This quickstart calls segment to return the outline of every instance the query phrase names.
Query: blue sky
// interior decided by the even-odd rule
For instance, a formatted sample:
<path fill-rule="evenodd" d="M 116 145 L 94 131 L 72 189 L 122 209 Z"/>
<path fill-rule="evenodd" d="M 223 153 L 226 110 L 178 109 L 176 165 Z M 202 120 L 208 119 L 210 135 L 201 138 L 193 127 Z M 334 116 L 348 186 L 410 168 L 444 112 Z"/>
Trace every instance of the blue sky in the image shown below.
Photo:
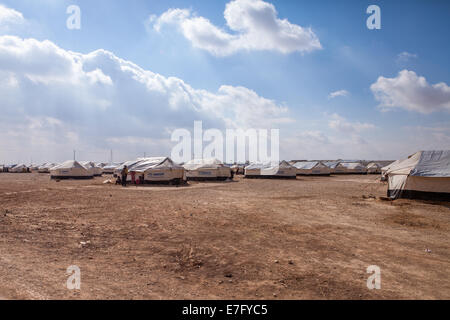
<path fill-rule="evenodd" d="M 111 52 L 115 57 L 132 62 L 143 69 L 167 78 L 176 77 L 194 89 L 217 93 L 221 86 L 243 87 L 263 98 L 274 102 L 275 107 L 288 110 L 279 117 L 291 119 L 268 125 L 264 122 L 241 124 L 276 127 L 281 129 L 281 154 L 283 158 L 350 158 L 397 159 L 421 149 L 450 148 L 449 42 L 446 35 L 450 27 L 450 2 L 441 1 L 268 1 L 276 10 L 278 19 L 286 19 L 289 23 L 311 31 L 322 48 L 302 47 L 284 53 L 276 44 L 269 48 L 259 48 L 257 42 L 250 48 L 231 49 L 230 53 L 218 54 L 197 45 L 195 41 L 203 41 L 206 33 L 189 38 L 182 23 L 202 16 L 213 26 L 231 36 L 238 36 L 240 31 L 231 29 L 223 15 L 228 1 L 114 1 L 0 0 L 0 4 L 23 15 L 23 22 L 0 21 L 0 36 L 13 36 L 23 39 L 49 40 L 62 50 L 86 55 L 99 49 Z M 94 114 L 109 119 L 111 123 L 121 122 L 120 112 L 127 112 L 135 116 L 142 112 L 148 115 L 148 122 L 128 118 L 134 124 L 132 129 L 103 130 L 107 124 L 92 119 L 92 109 L 87 110 L 84 120 L 73 121 L 75 104 L 66 110 L 55 112 L 55 107 L 29 111 L 31 124 L 17 120 L 17 128 L 31 128 L 34 120 L 40 122 L 40 133 L 46 135 L 40 148 L 30 145 L 27 152 L 11 144 L 0 145 L 0 162 L 25 162 L 33 156 L 40 161 L 49 156 L 61 162 L 73 148 L 85 150 L 85 156 L 100 161 L 106 150 L 115 149 L 123 160 L 145 151 L 149 153 L 167 153 L 170 148 L 167 135 L 154 133 L 187 125 L 188 120 L 205 120 L 220 127 L 219 120 L 205 112 L 168 114 L 152 124 L 153 114 L 167 107 L 160 103 L 156 106 L 130 89 L 130 101 L 135 101 L 135 109 L 123 106 Z M 42 98 L 47 106 L 56 102 L 54 97 L 51 82 L 35 96 L 23 97 L 22 105 L 12 97 L 4 108 L 10 110 L 11 118 L 4 136 L 14 131 L 18 109 L 26 113 L 29 103 Z M 66 29 L 66 8 L 73 3 L 81 8 L 81 30 Z M 377 4 L 381 10 L 381 30 L 369 30 L 366 26 L 367 6 Z M 41 131 L 52 126 L 42 122 L 54 120 L 66 129 L 61 135 L 78 136 L 72 145 L 51 138 L 59 129 L 47 132 Z M 169 9 L 189 9 L 189 17 L 163 23 L 159 31 L 154 25 Z M 0 69 L 15 79 L 27 78 L 27 70 L 14 71 L 0 54 Z M 91 89 L 83 102 L 98 98 L 104 101 L 118 93 L 108 92 L 106 99 L 102 89 Z M 98 57 L 96 67 L 109 75 Z M 23 137 L 14 136 L 10 140 L 20 144 Z M 113 77 L 116 92 L 123 89 Z M 342 93 L 331 98 L 333 91 Z M 151 122 L 153 128 L 143 127 Z M 50 152 L 42 154 L 42 147 Z M 379 82 L 379 76 L 388 79 Z M 128 140 L 120 142 L 125 135 Z"/>

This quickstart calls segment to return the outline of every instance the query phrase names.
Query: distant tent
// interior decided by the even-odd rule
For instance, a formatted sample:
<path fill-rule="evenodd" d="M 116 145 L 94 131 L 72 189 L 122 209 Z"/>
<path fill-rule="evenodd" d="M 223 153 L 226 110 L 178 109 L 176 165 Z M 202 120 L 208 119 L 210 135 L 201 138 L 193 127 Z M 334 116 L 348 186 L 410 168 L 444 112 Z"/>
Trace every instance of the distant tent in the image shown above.
<path fill-rule="evenodd" d="M 367 170 L 365 166 L 358 162 L 341 162 L 340 165 L 341 166 L 345 168 L 345 169 L 344 173 L 349 174 L 366 174 L 367 172 Z"/>
<path fill-rule="evenodd" d="M 412 155 L 407 159 L 394 164 L 387 170 L 386 174 L 388 178 L 388 196 L 393 199 L 400 198 L 413 198 L 424 199 L 443 200 L 450 201 L 450 150 L 439 151 L 420 151 Z"/>
<path fill-rule="evenodd" d="M 19 164 L 9 169 L 9 172 L 14 173 L 26 173 L 28 168 L 25 164 Z"/>
<path fill-rule="evenodd" d="M 285 161 L 281 161 L 278 165 L 274 165 L 270 163 L 263 164 L 257 163 L 246 166 L 245 171 L 245 177 L 248 178 L 290 178 L 295 179 L 297 174 L 297 169 Z"/>
<path fill-rule="evenodd" d="M 121 165 L 118 163 L 116 164 L 108 164 L 104 166 L 103 167 L 103 173 L 106 174 L 113 174 L 115 169 L 119 166 Z"/>
<path fill-rule="evenodd" d="M 347 169 L 338 161 L 328 161 L 323 163 L 330 168 L 332 174 L 341 174 L 345 173 Z"/>
<path fill-rule="evenodd" d="M 135 163 L 129 166 L 128 167 L 129 172 L 136 172 L 136 180 L 141 176 L 143 177 L 143 182 L 148 183 L 159 183 L 163 182 L 179 184 L 186 180 L 185 171 L 183 167 L 173 162 L 170 158 L 166 157 L 153 157 L 149 158 L 141 158 Z"/>
<path fill-rule="evenodd" d="M 54 179 L 93 179 L 93 174 L 86 169 L 86 168 L 76 161 L 70 160 L 61 164 L 50 169 L 51 178 Z"/>
<path fill-rule="evenodd" d="M 38 167 L 38 172 L 41 173 L 49 173 L 51 168 L 52 168 L 58 165 L 59 164 L 53 163 L 46 163 Z"/>
<path fill-rule="evenodd" d="M 318 161 L 300 161 L 302 162 L 297 162 L 292 165 L 297 169 L 296 175 L 330 175 L 331 171 L 329 167 Z"/>
<path fill-rule="evenodd" d="M 212 158 L 210 159 L 194 159 L 187 162 L 183 166 L 186 171 L 186 176 L 188 180 L 225 180 L 231 177 L 231 168 L 224 165 L 221 161 L 217 159 Z"/>
<path fill-rule="evenodd" d="M 103 170 L 102 168 L 97 166 L 94 162 L 85 161 L 79 163 L 84 166 L 93 176 L 101 176 L 103 172 Z"/>
<path fill-rule="evenodd" d="M 33 172 L 37 172 L 38 170 L 39 165 L 33 165 L 33 164 L 29 166 L 30 171 Z"/>
<path fill-rule="evenodd" d="M 373 162 L 371 163 L 369 163 L 366 168 L 368 174 L 376 174 L 381 173 L 381 165 L 377 163 Z"/>

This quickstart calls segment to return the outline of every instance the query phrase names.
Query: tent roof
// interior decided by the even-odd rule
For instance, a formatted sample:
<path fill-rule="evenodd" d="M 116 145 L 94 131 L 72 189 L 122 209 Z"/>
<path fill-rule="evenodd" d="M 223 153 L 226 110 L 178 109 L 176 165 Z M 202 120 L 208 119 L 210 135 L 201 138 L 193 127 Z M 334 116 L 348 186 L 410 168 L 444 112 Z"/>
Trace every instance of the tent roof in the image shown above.
<path fill-rule="evenodd" d="M 215 168 L 222 167 L 225 165 L 219 160 L 214 158 L 210 158 L 208 159 L 194 159 L 187 162 L 183 165 L 184 168 L 188 170 L 196 170 L 202 168 Z"/>
<path fill-rule="evenodd" d="M 367 166 L 367 168 L 373 168 L 371 167 L 381 168 L 381 165 L 377 163 L 373 162 L 371 164 L 370 162 Z"/>
<path fill-rule="evenodd" d="M 121 170 L 126 164 L 129 171 L 142 172 L 146 171 L 146 170 L 162 166 L 170 168 L 182 168 L 173 162 L 170 158 L 166 157 L 151 157 L 149 158 L 139 158 L 136 160 L 126 162 L 120 166 L 116 167 L 116 170 Z"/>
<path fill-rule="evenodd" d="M 404 160 L 392 165 L 386 172 L 388 174 L 400 174 L 425 177 L 450 177 L 450 150 L 434 150 L 432 151 L 420 151 L 412 155 Z"/>
<path fill-rule="evenodd" d="M 325 165 L 332 169 L 336 168 L 340 163 L 339 161 L 327 161 L 322 163 L 326 164 Z"/>
<path fill-rule="evenodd" d="M 343 162 L 339 164 L 342 164 L 340 165 L 348 169 L 354 169 L 361 168 L 365 168 L 361 163 L 355 162 Z"/>
<path fill-rule="evenodd" d="M 305 161 L 301 162 L 297 162 L 292 165 L 298 169 L 303 169 L 307 170 L 312 169 L 321 163 L 318 161 Z"/>
<path fill-rule="evenodd" d="M 274 165 L 273 166 L 270 162 L 268 163 L 254 163 L 247 166 L 246 165 L 246 169 L 272 169 L 278 167 Z M 294 167 L 287 162 L 283 160 L 279 163 L 278 168 L 292 168 Z"/>
<path fill-rule="evenodd" d="M 52 168 L 53 169 L 65 169 L 78 168 L 87 169 L 78 162 L 73 160 L 69 160 L 64 162 L 63 163 Z"/>

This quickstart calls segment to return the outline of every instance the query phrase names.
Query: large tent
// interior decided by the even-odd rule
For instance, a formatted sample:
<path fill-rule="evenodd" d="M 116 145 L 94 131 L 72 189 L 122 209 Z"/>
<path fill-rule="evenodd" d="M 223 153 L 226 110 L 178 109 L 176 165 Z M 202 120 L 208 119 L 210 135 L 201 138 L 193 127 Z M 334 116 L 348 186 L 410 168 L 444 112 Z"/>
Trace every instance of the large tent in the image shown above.
<path fill-rule="evenodd" d="M 388 178 L 388 196 L 394 199 L 399 198 L 417 198 L 421 199 L 450 200 L 450 150 L 440 150 L 438 151 L 420 151 L 412 155 L 407 159 L 394 164 L 387 170 L 386 174 Z"/>
<path fill-rule="evenodd" d="M 256 163 L 246 166 L 245 171 L 245 178 L 288 178 L 295 179 L 297 174 L 297 169 L 285 161 L 281 161 L 278 165 L 270 163 L 260 164 L 262 163 Z"/>
<path fill-rule="evenodd" d="M 377 174 L 381 173 L 381 165 L 375 162 L 371 162 L 373 163 L 369 163 L 366 167 L 368 175 L 369 174 Z"/>
<path fill-rule="evenodd" d="M 297 162 L 292 165 L 297 169 L 297 175 L 330 175 L 331 171 L 329 167 L 318 161 L 300 161 L 302 162 Z"/>
<path fill-rule="evenodd" d="M 28 167 L 24 164 L 19 164 L 9 169 L 9 172 L 14 173 L 24 173 L 28 172 Z"/>
<path fill-rule="evenodd" d="M 183 167 L 173 162 L 170 158 L 166 157 L 152 157 L 150 158 L 143 158 L 139 161 L 133 165 L 129 167 L 129 172 L 135 172 L 137 177 L 142 176 L 145 183 L 159 183 L 163 182 L 179 184 L 186 180 L 185 171 Z"/>
<path fill-rule="evenodd" d="M 139 158 L 135 160 L 128 161 L 116 167 L 113 174 L 120 176 L 122 169 L 127 166 L 129 173 L 126 180 L 131 182 L 132 178 L 131 172 L 135 172 L 135 179 L 137 180 L 141 179 L 144 183 L 152 183 L 156 182 L 159 183 L 163 182 L 172 183 L 181 183 L 186 180 L 185 171 L 183 167 L 174 163 L 169 157 L 152 157 L 148 158 Z"/>
<path fill-rule="evenodd" d="M 93 179 L 93 174 L 86 169 L 86 168 L 76 161 L 70 160 L 65 162 L 50 169 L 51 178 L 54 179 Z"/>
<path fill-rule="evenodd" d="M 214 158 L 208 159 L 194 159 L 187 162 L 183 166 L 186 171 L 186 176 L 188 180 L 225 180 L 231 177 L 231 168 L 226 166 L 219 160 Z"/>
<path fill-rule="evenodd" d="M 101 176 L 103 172 L 103 169 L 95 164 L 94 162 L 85 161 L 79 163 L 86 168 L 93 176 Z"/>

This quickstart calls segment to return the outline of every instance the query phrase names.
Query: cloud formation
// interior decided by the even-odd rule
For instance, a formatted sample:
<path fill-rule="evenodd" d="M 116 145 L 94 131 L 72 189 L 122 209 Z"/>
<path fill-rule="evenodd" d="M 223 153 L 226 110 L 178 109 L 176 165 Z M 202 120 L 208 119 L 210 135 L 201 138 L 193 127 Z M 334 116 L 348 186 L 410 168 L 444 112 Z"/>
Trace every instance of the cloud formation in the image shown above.
<path fill-rule="evenodd" d="M 372 124 L 368 123 L 355 122 L 351 122 L 347 120 L 343 117 L 337 114 L 333 114 L 330 119 L 328 124 L 330 128 L 338 131 L 342 133 L 358 133 L 364 130 L 373 129 L 376 127 Z"/>
<path fill-rule="evenodd" d="M 11 27 L 19 25 L 25 22 L 23 15 L 19 12 L 15 10 L 4 6 L 4 5 L 0 4 L 0 32 L 5 32 L 9 31 Z"/>
<path fill-rule="evenodd" d="M 403 70 L 394 78 L 379 77 L 377 81 L 371 85 L 371 89 L 376 99 L 380 102 L 380 106 L 385 110 L 396 108 L 401 108 L 410 111 L 414 111 L 426 114 L 438 111 L 450 111 L 450 87 L 443 82 L 430 85 L 424 77 L 418 76 L 415 72 L 407 70 Z"/>
<path fill-rule="evenodd" d="M 404 51 L 397 55 L 397 62 L 400 63 L 405 63 L 412 59 L 419 57 L 417 56 L 419 55 L 415 54 Z"/>
<path fill-rule="evenodd" d="M 328 97 L 330 99 L 332 99 L 336 97 L 342 96 L 344 97 L 349 95 L 349 92 L 346 90 L 339 90 L 337 91 L 331 92 Z"/>
<path fill-rule="evenodd" d="M 164 25 L 174 25 L 178 27 L 186 39 L 190 41 L 194 47 L 205 50 L 216 56 L 227 56 L 240 51 L 264 50 L 277 51 L 285 54 L 295 52 L 310 52 L 322 48 L 318 38 L 311 28 L 307 28 L 291 23 L 286 19 L 279 19 L 275 7 L 270 3 L 259 0 L 235 0 L 228 3 L 224 12 L 227 27 L 233 32 L 231 33 L 214 25 L 206 18 L 197 16 L 189 9 L 169 9 L 158 17 L 153 15 L 149 20 L 155 30 L 159 32 Z"/>
<path fill-rule="evenodd" d="M 10 36 L 0 36 L 0 91 L 2 110 L 0 121 L 0 156 L 3 150 L 12 150 L 18 154 L 29 146 L 32 151 L 31 139 L 39 139 L 39 149 L 53 148 L 66 141 L 70 150 L 75 147 L 108 149 L 115 147 L 114 143 L 122 142 L 126 144 L 124 151 L 132 149 L 134 144 L 144 151 L 151 137 L 155 147 L 160 144 L 159 153 L 166 152 L 171 130 L 179 127 L 192 128 L 194 120 L 204 120 L 204 127 L 225 128 L 266 128 L 290 121 L 288 108 L 264 97 L 247 88 L 223 85 L 215 92 L 193 88 L 179 78 L 163 76 L 141 68 L 132 62 L 123 60 L 104 49 L 85 54 L 65 50 L 50 41 L 41 41 Z"/>

